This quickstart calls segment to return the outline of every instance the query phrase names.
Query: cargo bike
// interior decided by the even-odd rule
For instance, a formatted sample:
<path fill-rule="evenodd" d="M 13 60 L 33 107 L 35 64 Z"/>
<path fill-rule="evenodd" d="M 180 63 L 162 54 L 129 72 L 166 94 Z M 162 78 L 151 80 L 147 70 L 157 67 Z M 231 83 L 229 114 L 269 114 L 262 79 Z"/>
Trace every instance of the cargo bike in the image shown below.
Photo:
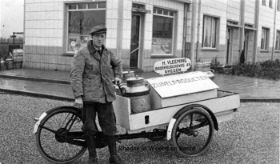
<path fill-rule="evenodd" d="M 147 138 L 153 141 L 166 140 L 172 142 L 174 150 L 176 150 L 178 155 L 188 157 L 200 155 L 206 151 L 211 141 L 214 131 L 219 129 L 219 123 L 225 121 L 232 119 L 240 104 L 240 99 L 238 94 L 227 91 L 218 90 L 218 86 L 203 72 L 191 72 L 187 73 L 165 76 L 143 80 L 143 78 L 135 77 L 128 78 L 125 86 L 120 87 L 120 91 L 125 93 L 118 95 L 113 104 L 118 125 L 124 130 L 116 135 L 119 140 L 141 138 Z M 42 113 L 38 119 L 34 127 L 34 131 L 36 138 L 36 142 L 39 152 L 44 158 L 53 163 L 67 163 L 75 161 L 83 155 L 87 148 L 84 135 L 81 129 L 83 122 L 80 109 L 70 106 L 60 106 Z M 102 131 L 99 131 L 95 137 L 97 142 L 97 148 L 107 147 Z"/>

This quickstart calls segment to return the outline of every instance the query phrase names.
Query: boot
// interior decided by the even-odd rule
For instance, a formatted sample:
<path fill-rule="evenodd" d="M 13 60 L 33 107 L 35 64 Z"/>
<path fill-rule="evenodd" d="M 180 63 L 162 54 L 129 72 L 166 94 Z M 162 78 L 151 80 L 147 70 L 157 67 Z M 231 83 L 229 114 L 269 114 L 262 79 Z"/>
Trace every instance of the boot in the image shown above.
<path fill-rule="evenodd" d="M 116 139 L 115 136 L 110 136 L 108 135 L 106 136 L 109 149 L 110 154 L 109 163 L 112 164 L 125 164 L 125 163 L 120 157 L 117 153 L 116 143 Z"/>
<path fill-rule="evenodd" d="M 111 155 L 109 159 L 109 163 L 112 164 L 126 164 L 120 157 L 119 155 Z"/>
<path fill-rule="evenodd" d="M 94 134 L 89 134 L 88 132 L 86 139 L 88 149 L 89 155 L 89 157 L 88 164 L 98 164 L 97 156 L 96 151 L 96 145 L 94 137 Z"/>

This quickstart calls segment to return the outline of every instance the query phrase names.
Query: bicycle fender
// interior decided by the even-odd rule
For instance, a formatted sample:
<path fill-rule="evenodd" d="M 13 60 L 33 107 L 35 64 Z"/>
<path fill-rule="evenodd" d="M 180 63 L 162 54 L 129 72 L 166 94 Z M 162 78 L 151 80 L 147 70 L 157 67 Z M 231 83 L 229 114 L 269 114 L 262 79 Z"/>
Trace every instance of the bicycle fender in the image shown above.
<path fill-rule="evenodd" d="M 41 122 L 47 115 L 47 113 L 45 112 L 43 112 L 38 119 L 38 120 L 35 124 L 33 130 L 33 134 L 36 134 L 39 126 Z"/>
<path fill-rule="evenodd" d="M 78 108 L 71 106 L 58 106 L 60 107 L 56 107 L 51 109 L 47 111 L 42 113 L 38 119 L 36 119 L 37 121 L 34 126 L 33 130 L 33 134 L 36 134 L 38 130 L 39 125 L 40 125 L 42 120 L 49 114 L 55 111 L 60 108 L 69 108 L 77 110 L 79 110 Z"/>
<path fill-rule="evenodd" d="M 172 118 L 169 123 L 167 131 L 166 139 L 169 140 L 171 139 L 172 130 L 177 119 L 176 118 Z"/>

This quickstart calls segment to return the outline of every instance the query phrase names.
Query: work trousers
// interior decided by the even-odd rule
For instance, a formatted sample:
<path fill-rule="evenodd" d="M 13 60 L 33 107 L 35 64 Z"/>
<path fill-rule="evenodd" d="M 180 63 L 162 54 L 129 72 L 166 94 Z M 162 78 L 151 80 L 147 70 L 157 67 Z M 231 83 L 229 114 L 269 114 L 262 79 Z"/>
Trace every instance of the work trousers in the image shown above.
<path fill-rule="evenodd" d="M 98 130 L 96 124 L 95 117 L 96 119 L 96 114 L 97 112 L 99 124 L 102 130 L 105 135 L 111 136 L 115 135 L 117 130 L 116 127 L 116 119 L 115 114 L 113 108 L 112 102 L 103 103 L 91 102 L 84 102 L 84 106 L 82 110 L 82 117 L 84 121 L 83 130 L 85 132 L 91 134 L 96 134 L 96 133 Z"/>

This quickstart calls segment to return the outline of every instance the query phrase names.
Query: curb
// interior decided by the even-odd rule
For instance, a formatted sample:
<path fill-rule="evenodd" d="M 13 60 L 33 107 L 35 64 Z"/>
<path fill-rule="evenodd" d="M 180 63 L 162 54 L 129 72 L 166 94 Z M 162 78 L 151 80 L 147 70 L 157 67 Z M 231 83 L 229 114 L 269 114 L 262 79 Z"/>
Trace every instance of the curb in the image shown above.
<path fill-rule="evenodd" d="M 243 103 L 250 102 L 267 102 L 276 103 L 280 103 L 280 99 L 278 98 L 271 98 L 263 99 L 265 98 L 259 99 L 253 99 L 255 98 L 249 99 L 244 98 L 239 100 L 241 101 L 239 102 L 245 102 Z"/>
<path fill-rule="evenodd" d="M 13 94 L 24 95 L 34 97 L 46 98 L 55 100 L 68 101 L 74 101 L 74 98 L 60 96 L 44 94 L 40 93 L 30 92 L 16 90 L 4 89 L 0 88 L 0 91 Z M 239 100 L 241 101 L 240 102 L 246 103 L 255 102 L 266 103 L 264 102 L 271 103 L 280 103 L 280 99 L 276 98 L 270 98 L 266 99 L 262 98 L 262 99 L 253 98 L 249 99 L 243 98 Z"/>
<path fill-rule="evenodd" d="M 30 77 L 18 76 L 4 75 L 0 75 L 1 78 L 13 79 L 20 80 L 26 80 L 30 81 L 43 82 L 55 83 L 64 84 L 70 84 L 70 81 L 58 80 L 48 79 L 36 78 Z"/>
<path fill-rule="evenodd" d="M 60 96 L 50 95 L 38 93 L 32 92 L 28 92 L 16 90 L 4 89 L 0 88 L 0 91 L 6 93 L 21 95 L 27 96 L 34 97 L 46 98 L 55 100 L 68 101 L 74 101 L 74 98 L 64 97 Z"/>

